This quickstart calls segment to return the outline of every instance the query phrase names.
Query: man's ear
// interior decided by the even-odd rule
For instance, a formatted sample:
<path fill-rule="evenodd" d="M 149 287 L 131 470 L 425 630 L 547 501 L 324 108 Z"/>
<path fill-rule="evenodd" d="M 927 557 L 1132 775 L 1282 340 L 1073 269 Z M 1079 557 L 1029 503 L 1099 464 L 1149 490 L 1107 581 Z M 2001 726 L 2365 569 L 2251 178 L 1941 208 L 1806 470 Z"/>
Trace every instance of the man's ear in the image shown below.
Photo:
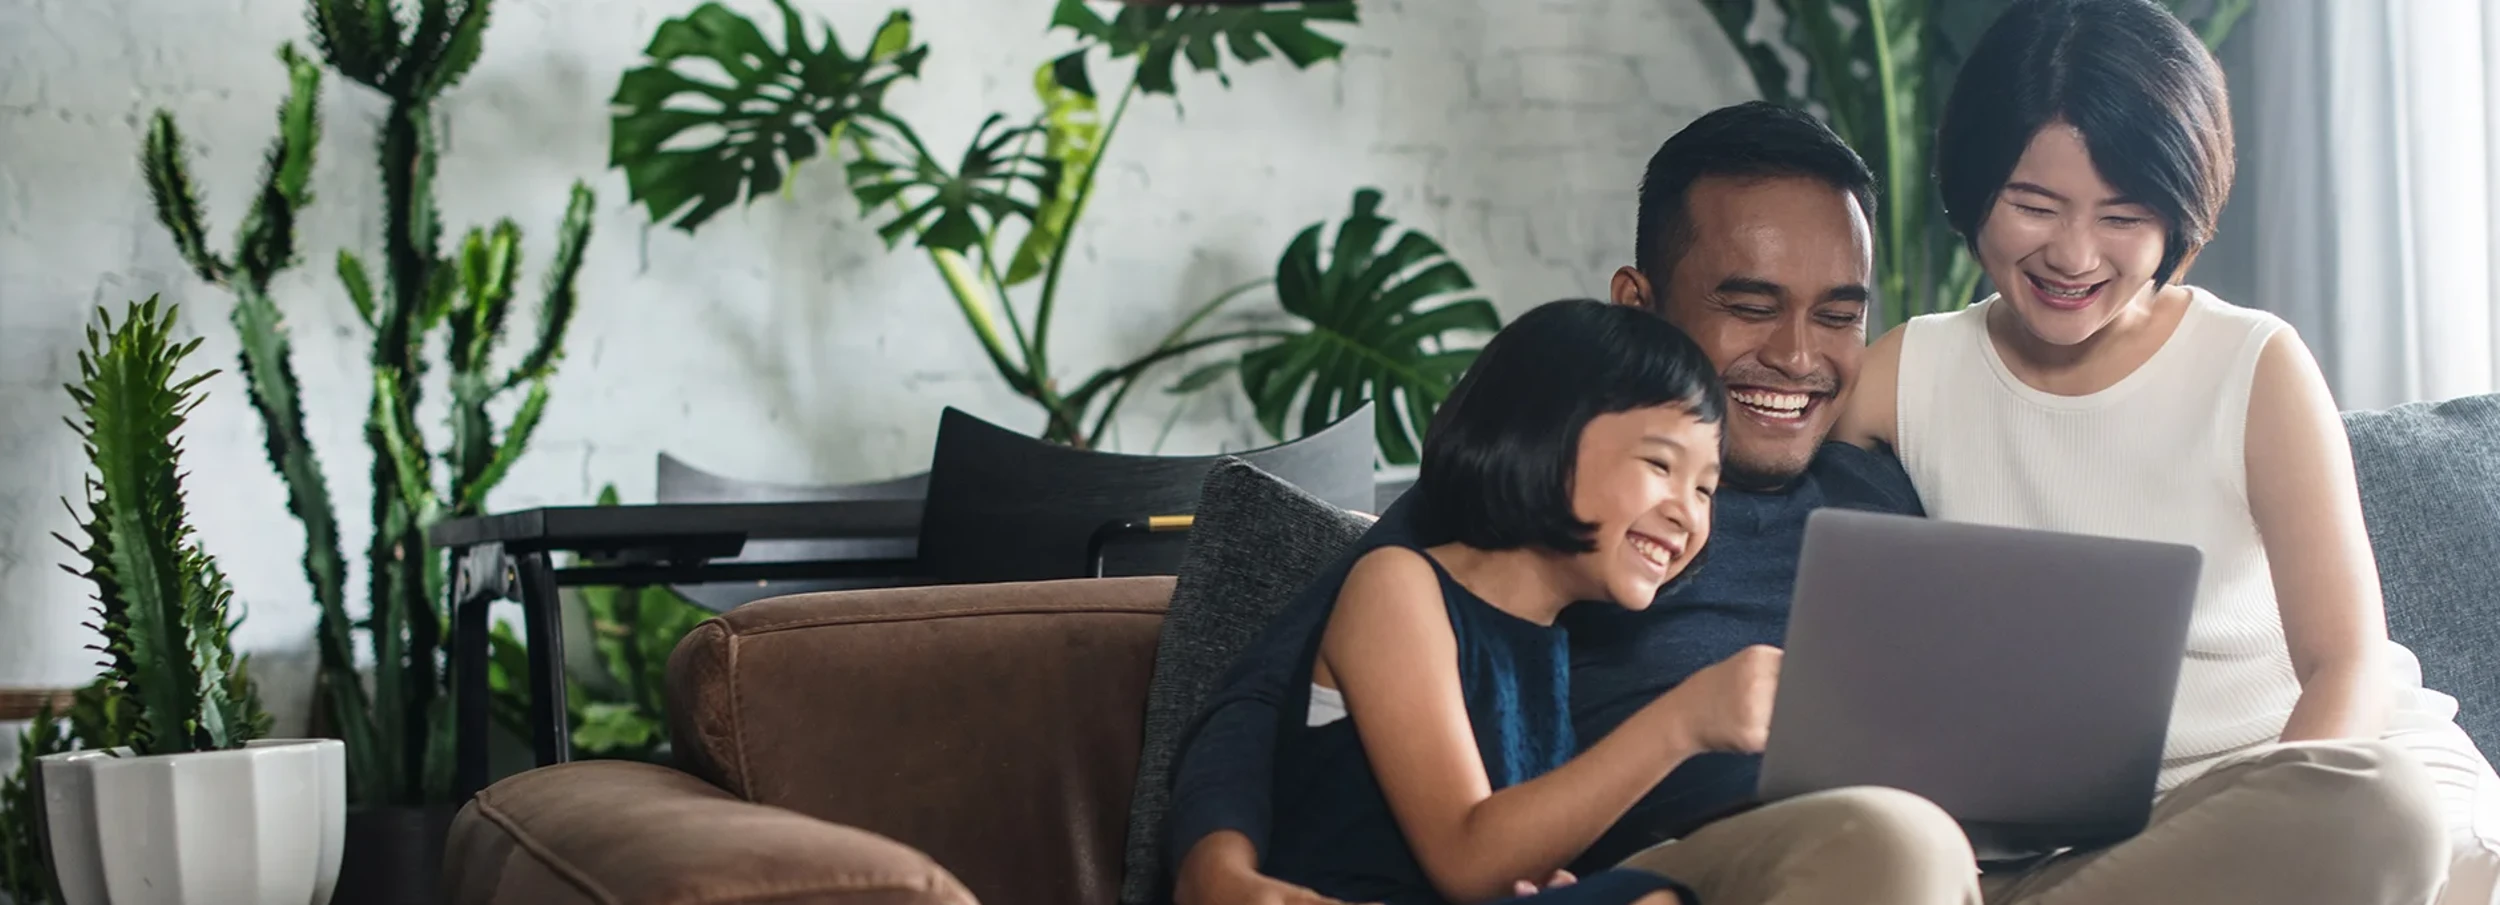
<path fill-rule="evenodd" d="M 1634 306 L 1654 311 L 1659 310 L 1654 288 L 1645 274 L 1633 266 L 1622 266 L 1614 273 L 1610 285 L 1611 301 L 1617 304 Z"/>

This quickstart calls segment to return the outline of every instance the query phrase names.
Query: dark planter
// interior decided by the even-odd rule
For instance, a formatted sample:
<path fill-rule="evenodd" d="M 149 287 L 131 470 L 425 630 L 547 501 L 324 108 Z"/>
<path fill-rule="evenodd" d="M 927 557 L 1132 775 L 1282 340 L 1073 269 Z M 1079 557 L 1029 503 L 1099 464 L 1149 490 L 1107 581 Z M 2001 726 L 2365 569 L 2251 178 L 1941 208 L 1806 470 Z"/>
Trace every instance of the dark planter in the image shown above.
<path fill-rule="evenodd" d="M 333 902 L 361 905 L 437 905 L 441 900 L 439 879 L 448 827 L 459 809 L 453 805 L 375 808 L 348 814 L 340 874 Z"/>

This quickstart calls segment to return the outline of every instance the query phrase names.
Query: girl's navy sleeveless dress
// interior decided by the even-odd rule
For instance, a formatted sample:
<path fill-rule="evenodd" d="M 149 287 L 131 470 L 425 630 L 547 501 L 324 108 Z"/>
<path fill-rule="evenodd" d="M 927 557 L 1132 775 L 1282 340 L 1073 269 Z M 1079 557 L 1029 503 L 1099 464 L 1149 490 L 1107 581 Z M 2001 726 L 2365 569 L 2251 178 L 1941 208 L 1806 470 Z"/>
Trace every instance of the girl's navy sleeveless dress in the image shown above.
<path fill-rule="evenodd" d="M 1263 872 L 1346 902 L 1392 905 L 1449 905 L 1433 886 L 1398 827 L 1350 717 L 1307 727 L 1310 684 L 1307 678 L 1295 684 L 1280 710 L 1272 840 Z M 1568 655 L 1564 630 L 1523 620 L 1488 603 L 1466 589 L 1421 547 L 1392 543 L 1418 553 L 1434 566 L 1457 643 L 1459 675 L 1473 732 L 1492 786 L 1496 791 L 1532 779 L 1565 763 L 1577 750 L 1569 714 Z M 1688 905 L 1698 902 L 1691 892 L 1668 878 L 1638 870 L 1614 869 L 1581 878 L 1577 884 L 1507 901 L 1548 905 L 1623 905 L 1655 891 L 1672 890 Z M 1298 676 L 1310 677 L 1327 620 L 1324 616 L 1303 649 Z M 1331 607 L 1354 560 L 1376 546 L 1349 554 L 1329 575 Z"/>

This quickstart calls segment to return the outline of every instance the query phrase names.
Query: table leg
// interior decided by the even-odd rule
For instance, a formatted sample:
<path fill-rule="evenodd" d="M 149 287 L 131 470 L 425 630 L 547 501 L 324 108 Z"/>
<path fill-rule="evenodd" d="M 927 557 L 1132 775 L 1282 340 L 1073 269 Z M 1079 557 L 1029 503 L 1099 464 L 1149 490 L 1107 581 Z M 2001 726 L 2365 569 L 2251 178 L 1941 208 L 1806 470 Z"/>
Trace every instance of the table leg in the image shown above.
<path fill-rule="evenodd" d="M 491 713 L 488 695 L 489 628 L 492 603 L 505 597 L 511 582 L 510 566 L 498 543 L 451 549 L 453 638 L 451 659 L 454 681 L 456 737 L 454 801 L 465 802 L 488 784 Z"/>
<path fill-rule="evenodd" d="M 535 551 L 515 556 L 518 590 L 524 612 L 524 631 L 528 652 L 532 742 L 537 767 L 570 761 L 569 718 L 562 646 L 561 605 L 554 571 L 547 552 Z"/>

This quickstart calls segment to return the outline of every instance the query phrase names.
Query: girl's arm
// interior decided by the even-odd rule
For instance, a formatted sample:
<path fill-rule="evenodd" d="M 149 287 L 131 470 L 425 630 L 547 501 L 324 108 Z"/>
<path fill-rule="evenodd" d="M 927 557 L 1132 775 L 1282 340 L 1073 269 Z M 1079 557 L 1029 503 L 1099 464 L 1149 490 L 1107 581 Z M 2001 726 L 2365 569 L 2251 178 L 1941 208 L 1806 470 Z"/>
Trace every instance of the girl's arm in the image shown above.
<path fill-rule="evenodd" d="M 1321 645 L 1321 662 L 1339 689 L 1388 802 L 1424 870 L 1443 897 L 1459 903 L 1486 902 L 1513 895 L 1515 880 L 1550 876 L 1580 854 L 1668 772 L 1700 749 L 1673 706 L 1652 705 L 1563 767 L 1531 781 L 1494 793 L 1477 748 L 1455 664 L 1459 655 L 1434 570 L 1419 554 L 1403 548 L 1383 548 L 1358 562 L 1347 579 Z"/>
<path fill-rule="evenodd" d="M 2288 741 L 2376 736 L 2383 727 L 2388 698 L 2377 655 L 2386 630 L 2379 577 L 2364 524 L 2349 440 L 2331 393 L 2311 352 L 2288 328 L 2270 337 L 2257 362 L 2244 443 L 2250 508 L 2267 554 L 2289 652 L 2303 689 L 2282 738 Z"/>
<path fill-rule="evenodd" d="M 1855 382 L 1839 401 L 1840 411 L 1829 439 L 1871 450 L 1883 450 L 1896 446 L 1897 378 L 1904 326 L 1897 326 L 1889 330 L 1868 349 Z"/>

